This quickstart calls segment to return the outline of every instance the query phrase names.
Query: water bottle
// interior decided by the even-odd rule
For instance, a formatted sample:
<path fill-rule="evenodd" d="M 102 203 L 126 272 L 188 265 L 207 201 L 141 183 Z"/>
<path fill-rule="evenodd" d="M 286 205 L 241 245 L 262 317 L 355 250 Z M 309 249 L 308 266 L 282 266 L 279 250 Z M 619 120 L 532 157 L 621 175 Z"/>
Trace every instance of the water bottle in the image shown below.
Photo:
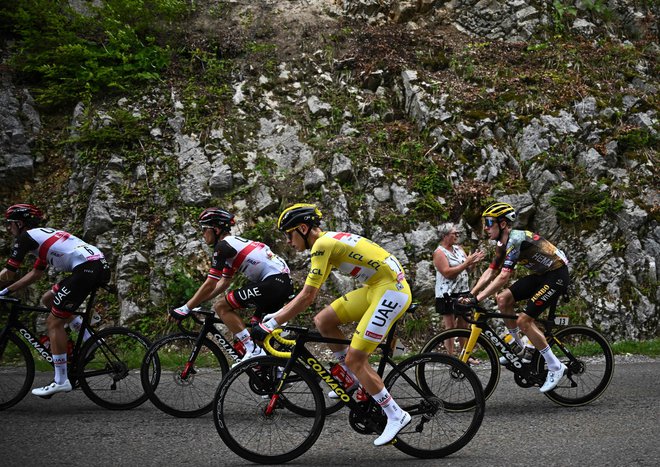
<path fill-rule="evenodd" d="M 240 340 L 236 339 L 234 342 L 233 346 L 240 357 L 244 356 L 246 352 L 246 349 L 244 345 Z"/>
<path fill-rule="evenodd" d="M 366 391 L 362 385 L 360 385 L 355 397 L 358 402 L 363 402 L 368 400 L 369 395 Z"/>
<path fill-rule="evenodd" d="M 337 380 L 341 382 L 344 388 L 349 388 L 353 386 L 354 382 L 353 378 L 348 374 L 340 363 L 336 363 L 331 369 L 331 373 Z"/>

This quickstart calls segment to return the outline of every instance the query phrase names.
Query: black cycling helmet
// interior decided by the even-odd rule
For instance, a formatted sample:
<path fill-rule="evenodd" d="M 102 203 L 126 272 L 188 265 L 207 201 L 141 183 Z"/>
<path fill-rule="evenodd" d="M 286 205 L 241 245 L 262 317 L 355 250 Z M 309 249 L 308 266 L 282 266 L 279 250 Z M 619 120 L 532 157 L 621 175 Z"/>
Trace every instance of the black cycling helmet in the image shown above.
<path fill-rule="evenodd" d="M 199 217 L 199 223 L 203 226 L 217 227 L 224 231 L 229 232 L 232 226 L 235 225 L 234 215 L 222 209 L 216 207 L 212 207 L 204 210 Z"/>
<path fill-rule="evenodd" d="M 306 224 L 312 227 L 316 227 L 320 226 L 320 221 L 322 217 L 321 211 L 313 204 L 298 203 L 286 208 L 281 214 L 278 220 L 277 228 L 281 231 L 285 232 L 290 231 L 302 224 Z"/>
<path fill-rule="evenodd" d="M 482 214 L 481 218 L 490 217 L 494 218 L 498 221 L 505 220 L 510 223 L 514 222 L 517 216 L 515 209 L 511 205 L 507 203 L 501 202 L 496 202 L 487 207 Z"/>
<path fill-rule="evenodd" d="M 6 209 L 5 215 L 6 221 L 23 221 L 26 225 L 31 226 L 38 225 L 43 218 L 43 214 L 41 210 L 32 204 L 15 204 Z"/>

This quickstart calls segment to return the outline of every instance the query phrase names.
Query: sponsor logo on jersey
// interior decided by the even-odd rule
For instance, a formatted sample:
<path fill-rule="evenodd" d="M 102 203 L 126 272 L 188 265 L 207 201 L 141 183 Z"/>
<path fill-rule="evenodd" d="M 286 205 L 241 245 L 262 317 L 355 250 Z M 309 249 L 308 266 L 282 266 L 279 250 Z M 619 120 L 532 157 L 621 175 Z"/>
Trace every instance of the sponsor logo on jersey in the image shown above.
<path fill-rule="evenodd" d="M 311 255 L 311 257 L 319 256 L 323 256 L 325 254 L 325 250 L 320 250 L 313 252 Z"/>

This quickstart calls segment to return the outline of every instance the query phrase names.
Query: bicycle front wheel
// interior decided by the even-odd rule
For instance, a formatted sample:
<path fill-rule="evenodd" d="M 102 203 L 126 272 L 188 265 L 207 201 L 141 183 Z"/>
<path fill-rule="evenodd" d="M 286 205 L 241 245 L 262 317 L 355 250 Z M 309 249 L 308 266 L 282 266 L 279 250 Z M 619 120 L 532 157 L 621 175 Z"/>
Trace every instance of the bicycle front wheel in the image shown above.
<path fill-rule="evenodd" d="M 138 406 L 147 400 L 148 396 L 142 387 L 140 376 L 140 367 L 146 353 L 150 346 L 150 342 L 142 335 L 123 327 L 112 327 L 101 330 L 94 335 L 83 345 L 78 358 L 78 371 L 77 378 L 83 391 L 90 400 L 102 407 L 114 410 L 130 409 Z"/>
<path fill-rule="evenodd" d="M 283 463 L 298 457 L 307 451 L 316 441 L 322 430 L 325 418 L 323 396 L 314 376 L 300 364 L 294 364 L 288 376 L 296 379 L 294 384 L 288 383 L 285 379 L 281 391 L 275 391 L 280 384 L 280 373 L 288 361 L 274 357 L 257 357 L 232 369 L 220 383 L 214 401 L 213 409 L 216 428 L 224 443 L 236 454 L 252 462 L 267 464 Z"/>
<path fill-rule="evenodd" d="M 184 333 L 164 337 L 153 344 L 146 356 L 141 369 L 142 385 L 152 403 L 163 412 L 176 417 L 189 418 L 198 417 L 211 411 L 215 393 L 219 383 L 228 370 L 226 358 L 218 346 L 206 338 L 202 340 L 198 353 L 194 361 L 190 361 L 197 337 Z"/>
<path fill-rule="evenodd" d="M 614 369 L 614 357 L 612 349 L 605 337 L 594 329 L 583 326 L 569 326 L 558 331 L 554 334 L 554 338 L 548 340 L 549 345 L 559 360 L 567 366 L 567 371 L 557 387 L 544 395 L 559 405 L 571 407 L 585 405 L 594 401 L 601 396 L 610 384 Z M 545 374 L 547 369 L 543 358 L 537 358 L 537 371 L 541 374 Z"/>
<path fill-rule="evenodd" d="M 8 333 L 0 342 L 0 410 L 4 410 L 16 404 L 22 400 L 30 389 L 34 380 L 35 372 L 34 360 L 30 351 L 26 344 L 16 335 Z"/>
<path fill-rule="evenodd" d="M 497 351 L 491 343 L 481 334 L 478 338 L 471 355 L 470 367 L 482 383 L 485 400 L 491 396 L 498 384 L 501 372 Z M 468 329 L 455 328 L 444 331 L 430 339 L 423 347 L 420 353 L 426 353 L 433 352 L 445 354 L 452 356 L 460 357 L 464 347 L 467 343 L 470 333 Z"/>
<path fill-rule="evenodd" d="M 403 452 L 418 458 L 441 458 L 460 450 L 475 436 L 482 422 L 485 409 L 485 401 L 480 381 L 468 365 L 453 357 L 435 353 L 415 355 L 396 366 L 388 375 L 384 382 L 395 401 L 413 417 L 409 425 L 399 432 L 394 446 Z"/>

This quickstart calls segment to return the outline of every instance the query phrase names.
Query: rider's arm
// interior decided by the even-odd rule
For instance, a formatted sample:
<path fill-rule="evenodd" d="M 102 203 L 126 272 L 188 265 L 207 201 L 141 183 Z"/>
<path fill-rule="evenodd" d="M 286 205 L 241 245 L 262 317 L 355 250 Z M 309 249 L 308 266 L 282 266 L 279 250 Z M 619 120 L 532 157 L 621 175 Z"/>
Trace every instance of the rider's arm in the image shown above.
<path fill-rule="evenodd" d="M 490 296 L 498 291 L 505 285 L 508 283 L 511 276 L 511 270 L 507 269 L 502 269 L 500 273 L 491 281 L 488 284 L 481 292 L 477 293 L 472 292 L 478 302 Z M 494 271 L 496 270 L 489 269 L 489 271 Z"/>
<path fill-rule="evenodd" d="M 217 295 L 215 292 L 219 282 L 216 278 L 208 277 L 205 281 L 199 288 L 195 293 L 192 298 L 188 300 L 186 304 L 190 310 L 198 306 L 202 303 L 212 298 Z"/>
<path fill-rule="evenodd" d="M 287 322 L 309 307 L 314 301 L 318 293 L 319 289 L 310 285 L 306 284 L 300 292 L 295 297 L 273 316 L 277 323 L 279 324 Z"/>
<path fill-rule="evenodd" d="M 497 274 L 498 270 L 491 268 L 489 268 L 484 271 L 471 291 L 471 295 L 475 296 L 482 290 L 492 281 L 496 274 Z"/>
<path fill-rule="evenodd" d="M 16 274 L 17 273 L 6 268 L 4 268 L 0 273 L 0 281 L 11 281 L 15 278 Z"/>
<path fill-rule="evenodd" d="M 8 286 L 7 288 L 9 292 L 14 292 L 26 287 L 35 282 L 39 280 L 44 274 L 45 269 L 38 269 L 34 268 L 17 281 Z M 6 270 L 3 270 L 0 274 L 0 278 L 2 275 Z M 13 274 L 11 277 L 13 278 Z"/>

